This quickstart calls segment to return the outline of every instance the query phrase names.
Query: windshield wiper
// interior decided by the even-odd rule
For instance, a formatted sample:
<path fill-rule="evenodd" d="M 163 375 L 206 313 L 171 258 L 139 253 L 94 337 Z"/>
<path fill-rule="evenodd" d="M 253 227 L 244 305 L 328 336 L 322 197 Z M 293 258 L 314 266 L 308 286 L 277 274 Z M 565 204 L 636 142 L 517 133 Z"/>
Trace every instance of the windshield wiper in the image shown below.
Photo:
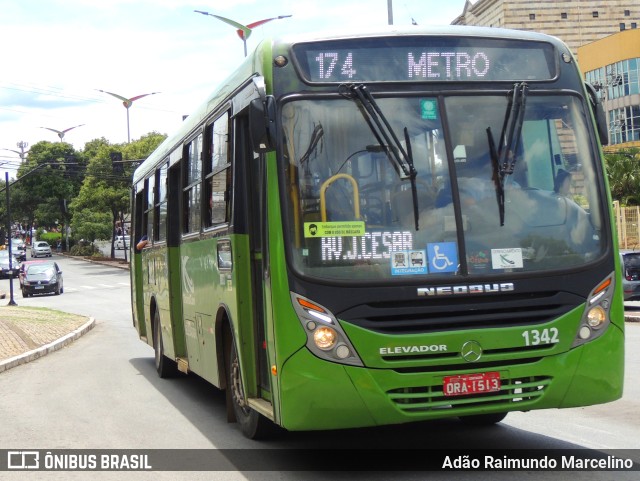
<path fill-rule="evenodd" d="M 406 151 L 386 117 L 369 91 L 364 84 L 342 84 L 340 88 L 341 94 L 347 98 L 354 99 L 362 106 L 361 111 L 371 131 L 390 161 L 401 180 L 410 180 L 411 186 L 415 226 L 417 232 L 419 225 L 419 213 L 416 180 L 417 172 L 414 165 L 410 140 L 407 127 L 404 128 L 404 136 L 407 147 Z"/>
<path fill-rule="evenodd" d="M 500 225 L 504 226 L 504 182 L 505 176 L 513 174 L 522 131 L 528 85 L 524 83 L 516 84 L 511 92 L 501 135 L 499 149 L 497 151 L 490 126 L 487 129 L 487 134 L 493 170 L 492 180 L 494 181 L 495 186 L 500 218 Z"/>

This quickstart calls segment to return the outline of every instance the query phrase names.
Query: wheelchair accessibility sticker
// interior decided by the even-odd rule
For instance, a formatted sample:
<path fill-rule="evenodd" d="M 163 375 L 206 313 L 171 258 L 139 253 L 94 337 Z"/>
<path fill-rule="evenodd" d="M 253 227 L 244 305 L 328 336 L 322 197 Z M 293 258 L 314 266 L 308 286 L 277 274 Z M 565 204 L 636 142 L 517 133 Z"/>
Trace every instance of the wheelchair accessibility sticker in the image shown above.
<path fill-rule="evenodd" d="M 442 243 L 431 243 L 427 245 L 427 249 L 429 265 L 429 271 L 432 273 L 437 273 L 456 272 L 458 269 L 458 263 L 457 244 L 454 242 L 444 242 Z"/>
<path fill-rule="evenodd" d="M 391 252 L 391 267 L 392 275 L 405 275 L 428 274 L 426 250 L 412 250 L 410 251 L 397 251 Z"/>

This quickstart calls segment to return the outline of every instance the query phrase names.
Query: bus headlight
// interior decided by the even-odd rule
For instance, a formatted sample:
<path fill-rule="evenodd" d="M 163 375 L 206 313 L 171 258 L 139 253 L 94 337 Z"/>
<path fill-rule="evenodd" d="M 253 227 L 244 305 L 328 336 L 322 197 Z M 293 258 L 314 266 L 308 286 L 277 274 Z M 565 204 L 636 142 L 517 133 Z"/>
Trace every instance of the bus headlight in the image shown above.
<path fill-rule="evenodd" d="M 323 350 L 328 350 L 332 348 L 336 343 L 337 338 L 337 334 L 334 329 L 325 326 L 321 326 L 314 331 L 313 334 L 314 341 L 317 347 Z"/>
<path fill-rule="evenodd" d="M 328 309 L 309 299 L 295 293 L 291 292 L 292 304 L 307 336 L 306 346 L 313 354 L 322 359 L 338 363 L 359 366 L 364 366 L 353 346 L 334 315 Z"/>
<path fill-rule="evenodd" d="M 598 305 L 588 311 L 587 316 L 587 321 L 590 327 L 597 329 L 601 327 L 606 321 L 607 315 L 604 309 L 599 305 Z"/>
<path fill-rule="evenodd" d="M 587 299 L 586 307 L 584 312 L 573 343 L 573 347 L 579 346 L 600 336 L 606 329 L 610 322 L 610 308 L 613 296 L 615 284 L 615 275 L 612 273 L 594 288 Z"/>

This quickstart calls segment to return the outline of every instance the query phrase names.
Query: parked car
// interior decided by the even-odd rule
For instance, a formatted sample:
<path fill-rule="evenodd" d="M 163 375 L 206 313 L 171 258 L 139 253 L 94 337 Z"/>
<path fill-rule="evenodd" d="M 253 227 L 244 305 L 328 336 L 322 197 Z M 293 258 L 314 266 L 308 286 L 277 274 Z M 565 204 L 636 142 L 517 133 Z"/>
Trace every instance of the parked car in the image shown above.
<path fill-rule="evenodd" d="M 16 257 L 12 252 L 13 257 L 10 268 L 9 263 L 9 252 L 6 250 L 0 250 L 0 274 L 2 278 L 9 278 L 17 276 L 20 261 Z"/>
<path fill-rule="evenodd" d="M 22 286 L 22 297 L 29 297 L 35 294 L 50 293 L 57 295 L 63 293 L 63 280 L 62 271 L 56 262 L 43 262 L 29 265 L 26 269 Z"/>
<path fill-rule="evenodd" d="M 640 300 L 640 251 L 621 251 L 620 254 L 621 258 L 622 280 L 625 301 Z"/>
<path fill-rule="evenodd" d="M 50 245 L 44 241 L 36 241 L 31 248 L 31 257 L 51 257 L 52 253 Z"/>
<path fill-rule="evenodd" d="M 18 270 L 18 277 L 20 285 L 21 289 L 23 284 L 26 270 L 29 265 L 40 263 L 48 262 L 50 261 L 42 260 L 32 260 L 28 261 L 25 261 L 21 262 L 19 267 Z"/>
<path fill-rule="evenodd" d="M 128 250 L 130 247 L 130 236 L 126 235 L 127 236 L 118 236 L 116 237 L 114 247 L 118 250 L 125 249 L 125 245 Z"/>

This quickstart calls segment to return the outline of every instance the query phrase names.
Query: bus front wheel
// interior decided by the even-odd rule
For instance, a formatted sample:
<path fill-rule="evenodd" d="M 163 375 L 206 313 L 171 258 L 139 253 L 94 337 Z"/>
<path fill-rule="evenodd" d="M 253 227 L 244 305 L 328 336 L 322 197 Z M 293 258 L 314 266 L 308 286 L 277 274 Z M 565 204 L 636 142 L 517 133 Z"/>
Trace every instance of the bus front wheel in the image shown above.
<path fill-rule="evenodd" d="M 155 368 L 160 378 L 167 378 L 175 376 L 178 372 L 176 363 L 167 357 L 165 356 L 161 332 L 160 317 L 157 309 L 154 314 L 153 329 L 154 350 L 155 356 Z"/>
<path fill-rule="evenodd" d="M 247 402 L 243 386 L 239 360 L 236 348 L 233 339 L 229 339 L 227 351 L 228 352 L 226 365 L 227 375 L 226 397 L 227 409 L 231 408 L 236 421 L 237 421 L 244 436 L 250 439 L 262 439 L 269 436 L 275 426 L 266 418 L 250 407 Z"/>

